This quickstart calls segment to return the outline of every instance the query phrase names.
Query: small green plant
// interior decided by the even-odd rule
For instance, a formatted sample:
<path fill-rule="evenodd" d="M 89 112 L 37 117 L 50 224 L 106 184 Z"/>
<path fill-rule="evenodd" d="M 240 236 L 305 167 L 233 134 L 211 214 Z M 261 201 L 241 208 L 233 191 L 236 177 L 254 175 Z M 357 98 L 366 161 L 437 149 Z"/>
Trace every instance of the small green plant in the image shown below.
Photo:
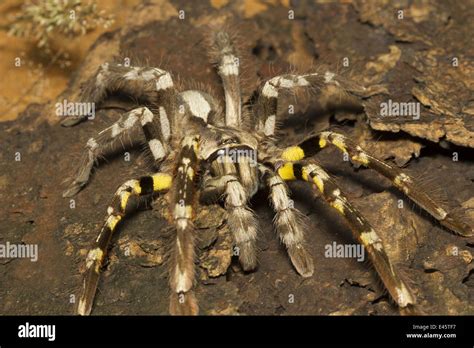
<path fill-rule="evenodd" d="M 26 0 L 18 13 L 14 14 L 7 25 L 8 34 L 12 36 L 23 37 L 31 40 L 38 49 L 37 52 L 43 59 L 49 61 L 45 68 L 40 62 L 41 72 L 38 77 L 32 84 L 19 98 L 8 106 L 10 108 L 19 104 L 26 95 L 30 94 L 51 67 L 58 66 L 63 69 L 72 65 L 70 57 L 63 47 L 54 47 L 53 43 L 54 39 L 71 39 L 82 36 L 100 26 L 107 28 L 112 24 L 114 20 L 112 15 L 107 15 L 102 11 L 98 10 L 95 0 L 89 0 L 86 5 L 80 0 Z"/>

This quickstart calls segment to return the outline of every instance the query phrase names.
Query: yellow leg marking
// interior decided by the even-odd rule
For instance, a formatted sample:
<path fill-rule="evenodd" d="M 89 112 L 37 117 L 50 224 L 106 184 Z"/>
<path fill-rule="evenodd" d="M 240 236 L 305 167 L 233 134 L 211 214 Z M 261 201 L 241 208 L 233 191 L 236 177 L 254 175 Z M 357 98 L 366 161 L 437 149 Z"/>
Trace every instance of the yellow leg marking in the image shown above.
<path fill-rule="evenodd" d="M 332 140 L 332 142 L 333 144 L 342 151 L 342 152 L 347 153 L 347 148 L 346 150 L 345 144 L 342 138 L 338 137 L 337 137 Z"/>
<path fill-rule="evenodd" d="M 140 184 L 138 180 L 137 179 L 134 183 L 133 187 L 132 188 L 133 192 L 139 195 L 140 194 L 142 189 L 141 188 Z"/>
<path fill-rule="evenodd" d="M 323 148 L 327 146 L 327 143 L 326 139 L 325 139 L 321 137 L 320 136 L 319 143 L 320 148 Z"/>
<path fill-rule="evenodd" d="M 315 177 L 314 175 L 313 181 L 316 185 L 321 193 L 324 193 L 324 183 L 322 179 L 317 175 Z"/>
<path fill-rule="evenodd" d="M 352 156 L 352 160 L 353 160 L 362 164 L 365 166 L 368 166 L 369 162 L 369 159 L 366 153 L 362 152 L 357 155 Z"/>
<path fill-rule="evenodd" d="M 89 251 L 86 261 L 86 267 L 89 268 L 91 267 L 94 262 L 98 261 L 100 262 L 96 263 L 95 269 L 97 273 L 99 271 L 100 265 L 104 255 L 103 251 L 99 248 L 95 248 L 95 249 Z"/>
<path fill-rule="evenodd" d="M 282 154 L 282 158 L 286 161 L 297 161 L 302 159 L 306 156 L 302 148 L 298 146 L 292 146 L 285 149 Z"/>
<path fill-rule="evenodd" d="M 303 167 L 302 170 L 302 176 L 303 180 L 308 181 L 309 176 L 307 167 Z"/>
<path fill-rule="evenodd" d="M 323 193 L 324 193 L 324 183 L 322 178 L 317 174 L 313 177 L 312 181 L 317 187 L 320 192 Z M 311 166 L 312 165 L 303 167 L 302 172 L 302 176 L 304 180 L 310 182 L 310 180 L 308 170 L 315 170 L 313 166 L 312 168 Z"/>
<path fill-rule="evenodd" d="M 193 209 L 192 206 L 186 206 L 186 217 L 188 218 L 192 218 L 193 213 Z"/>
<path fill-rule="evenodd" d="M 171 187 L 172 179 L 171 175 L 162 173 L 159 173 L 152 176 L 153 180 L 153 187 L 154 191 L 158 191 L 168 189 Z"/>
<path fill-rule="evenodd" d="M 335 133 L 329 132 L 322 132 L 320 136 L 320 139 L 319 144 L 321 148 L 325 147 L 327 144 L 327 142 L 329 142 L 338 148 L 344 153 L 347 153 L 346 145 L 344 141 L 344 137 L 341 135 Z"/>
<path fill-rule="evenodd" d="M 331 133 L 329 132 L 321 132 L 319 138 L 319 144 L 320 148 L 323 148 L 327 146 L 328 142 L 328 138 Z"/>
<path fill-rule="evenodd" d="M 331 206 L 337 210 L 343 215 L 344 215 L 344 207 L 343 202 L 339 199 L 335 199 L 332 203 L 331 201 Z"/>
<path fill-rule="evenodd" d="M 278 173 L 280 177 L 284 180 L 295 180 L 296 178 L 294 174 L 293 165 L 292 163 L 286 163 L 278 169 Z"/>
<path fill-rule="evenodd" d="M 121 207 L 122 211 L 125 211 L 129 197 L 130 197 L 131 193 L 127 191 L 123 191 L 121 195 Z"/>

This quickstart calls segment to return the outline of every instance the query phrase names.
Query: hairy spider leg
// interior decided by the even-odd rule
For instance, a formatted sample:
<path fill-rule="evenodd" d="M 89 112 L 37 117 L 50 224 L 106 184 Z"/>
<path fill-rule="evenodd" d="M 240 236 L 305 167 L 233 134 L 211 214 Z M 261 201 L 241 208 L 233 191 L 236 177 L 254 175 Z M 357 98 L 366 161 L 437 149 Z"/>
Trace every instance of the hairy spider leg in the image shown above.
<path fill-rule="evenodd" d="M 171 187 L 172 179 L 172 175 L 165 173 L 155 173 L 153 175 L 127 181 L 119 187 L 115 193 L 113 200 L 107 211 L 107 216 L 98 236 L 97 237 L 92 248 L 88 253 L 86 261 L 86 268 L 82 292 L 77 309 L 78 314 L 83 315 L 89 315 L 91 311 L 100 276 L 100 271 L 105 261 L 109 245 L 113 234 L 117 227 L 119 222 L 125 218 L 126 214 L 130 212 L 131 208 L 136 207 L 136 202 L 132 198 L 157 193 L 162 193 L 167 191 Z"/>
<path fill-rule="evenodd" d="M 422 190 L 414 178 L 406 174 L 399 168 L 377 158 L 364 150 L 350 139 L 341 134 L 327 131 L 306 139 L 298 145 L 290 147 L 284 150 L 281 157 L 285 160 L 296 161 L 313 155 L 329 144 L 333 145 L 342 152 L 347 154 L 352 161 L 374 170 L 381 174 L 391 181 L 395 187 L 407 195 L 413 201 L 437 220 L 444 226 L 456 233 L 462 236 L 471 236 L 474 230 L 466 223 L 461 221 L 452 214 L 442 207 L 442 204 L 438 202 L 427 193 Z"/>
<path fill-rule="evenodd" d="M 87 141 L 85 153 L 84 151 L 77 173 L 68 187 L 63 193 L 63 197 L 70 197 L 76 194 L 89 182 L 91 173 L 94 166 L 100 157 L 105 156 L 116 147 L 117 143 L 122 143 L 124 135 L 129 134 L 140 123 L 155 163 L 160 163 L 166 156 L 169 152 L 168 146 L 166 145 L 170 135 L 170 123 L 166 112 L 164 108 L 160 107 L 158 116 L 159 122 L 154 122 L 155 116 L 147 107 L 141 107 L 132 110 L 124 114 L 119 120 L 109 127 L 100 132 L 98 137 L 91 138 Z"/>
<path fill-rule="evenodd" d="M 310 254 L 306 249 L 306 245 L 304 235 L 306 229 L 305 216 L 296 209 L 295 209 L 289 196 L 289 189 L 285 181 L 271 169 L 259 164 L 259 169 L 262 181 L 269 189 L 270 193 L 269 197 L 271 205 L 275 211 L 274 224 L 277 232 L 281 241 L 285 246 L 292 263 L 299 274 L 304 277 L 308 277 L 312 276 L 314 269 L 313 261 Z"/>
<path fill-rule="evenodd" d="M 277 168 L 278 175 L 284 180 L 303 180 L 313 184 L 320 191 L 326 202 L 342 216 L 349 225 L 355 237 L 364 247 L 367 252 L 372 263 L 392 298 L 396 301 L 397 305 L 402 308 L 415 304 L 415 298 L 407 285 L 396 271 L 389 259 L 386 253 L 382 240 L 370 224 L 363 216 L 347 199 L 339 187 L 329 174 L 313 161 L 309 160 L 308 161 L 290 162 L 286 162 Z"/>
<path fill-rule="evenodd" d="M 288 74 L 276 76 L 266 81 L 261 89 L 257 100 L 254 107 L 254 112 L 257 118 L 256 126 L 256 130 L 266 136 L 274 136 L 277 128 L 278 120 L 278 104 L 282 93 L 294 93 L 299 89 L 303 89 L 310 93 L 315 94 L 320 93 L 323 87 L 328 86 L 333 86 L 340 92 L 354 96 L 358 98 L 364 98 L 375 94 L 382 93 L 383 87 L 376 85 L 371 88 L 364 87 L 330 71 L 322 71 L 305 74 L 295 75 L 297 74 Z"/>
<path fill-rule="evenodd" d="M 80 102 L 94 103 L 96 106 L 105 100 L 109 94 L 120 93 L 142 101 L 148 105 L 156 103 L 157 96 L 156 91 L 158 88 L 163 89 L 168 89 L 173 86 L 173 82 L 169 73 L 158 68 L 150 67 L 139 67 L 125 66 L 121 64 L 111 63 L 103 63 L 94 75 L 84 83 L 79 99 Z M 85 115 L 79 115 L 76 117 L 67 117 L 61 124 L 64 126 L 74 126 L 88 117 Z"/>
<path fill-rule="evenodd" d="M 86 96 L 96 103 L 107 95 L 106 91 L 127 93 L 131 95 L 138 93 L 135 89 L 144 88 L 146 95 L 153 94 L 155 103 L 158 107 L 155 114 L 145 107 L 135 109 L 125 114 L 114 124 L 99 133 L 99 137 L 89 139 L 86 146 L 86 151 L 76 176 L 63 194 L 64 198 L 75 195 L 87 184 L 94 164 L 97 160 L 98 156 L 103 155 L 127 133 L 133 129 L 139 119 L 148 146 L 153 157 L 156 169 L 161 161 L 166 157 L 170 150 L 168 144 L 172 135 L 171 131 L 173 127 L 177 109 L 176 104 L 177 96 L 172 79 L 169 73 L 157 68 L 127 68 L 120 74 L 116 71 L 110 72 L 108 65 L 103 65 L 97 74 L 95 82 L 103 87 L 104 91 L 100 93 L 100 88 Z M 113 67 L 122 69 L 123 67 L 114 65 Z M 98 78 L 103 75 L 103 78 Z"/>
<path fill-rule="evenodd" d="M 208 160 L 210 163 L 210 173 L 213 177 L 207 180 L 204 190 L 207 194 L 214 191 L 214 195 L 223 193 L 225 208 L 228 213 L 228 217 L 227 222 L 233 236 L 234 243 L 238 252 L 239 261 L 245 271 L 249 271 L 255 269 L 257 265 L 257 250 L 256 241 L 257 237 L 258 223 L 254 214 L 249 208 L 247 204 L 249 197 L 255 193 L 243 184 L 239 173 L 239 169 L 244 163 L 251 169 L 250 165 L 245 157 L 240 159 L 240 161 L 236 161 L 227 154 L 232 152 L 220 149 L 215 152 L 222 151 L 223 155 L 217 157 L 211 156 Z"/>
<path fill-rule="evenodd" d="M 177 160 L 177 164 L 170 206 L 170 216 L 172 219 L 171 223 L 175 226 L 176 234 L 173 243 L 170 266 L 170 274 L 169 281 L 172 292 L 170 300 L 170 313 L 174 315 L 194 315 L 198 314 L 199 308 L 192 289 L 194 278 L 195 246 L 195 233 L 192 220 L 194 216 L 198 199 L 198 194 L 195 181 L 197 174 L 199 163 L 198 157 L 199 145 L 199 136 L 186 136 L 181 143 L 181 150 Z"/>
<path fill-rule="evenodd" d="M 225 126 L 236 127 L 236 128 L 242 126 L 241 107 L 241 94 L 239 76 L 239 59 L 236 54 L 230 35 L 226 32 L 222 31 L 218 31 L 214 34 L 213 47 L 217 52 L 217 59 L 218 73 L 221 78 L 223 84 L 225 97 Z"/>

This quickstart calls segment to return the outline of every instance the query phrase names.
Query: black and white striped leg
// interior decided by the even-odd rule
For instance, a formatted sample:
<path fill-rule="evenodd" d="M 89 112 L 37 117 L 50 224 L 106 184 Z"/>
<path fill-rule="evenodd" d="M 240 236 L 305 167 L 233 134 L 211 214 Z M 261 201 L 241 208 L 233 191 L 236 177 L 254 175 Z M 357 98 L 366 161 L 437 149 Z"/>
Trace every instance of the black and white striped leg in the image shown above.
<path fill-rule="evenodd" d="M 198 314 L 199 308 L 192 289 L 194 281 L 195 243 L 195 233 L 192 221 L 198 198 L 196 187 L 195 178 L 199 165 L 198 156 L 199 136 L 186 136 L 181 144 L 182 148 L 178 158 L 175 182 L 173 189 L 170 207 L 170 212 L 176 231 L 175 239 L 173 243 L 170 266 L 170 285 L 172 294 L 170 300 L 170 313 L 174 315 L 194 315 Z"/>
<path fill-rule="evenodd" d="M 373 169 L 387 178 L 392 182 L 394 186 L 403 192 L 418 205 L 426 211 L 443 225 L 452 231 L 462 236 L 472 236 L 474 232 L 473 228 L 450 213 L 438 202 L 422 189 L 415 179 L 405 173 L 397 167 L 378 159 L 365 151 L 358 145 L 344 135 L 332 132 L 322 132 L 319 137 L 319 141 L 322 148 L 327 143 L 333 144 L 341 151 L 348 154 L 352 161 Z"/>
<path fill-rule="evenodd" d="M 120 93 L 142 101 L 148 104 L 155 103 L 160 100 L 160 95 L 156 92 L 173 90 L 173 82 L 169 73 L 158 68 L 148 67 L 127 67 L 120 64 L 108 63 L 103 63 L 93 77 L 86 81 L 83 87 L 80 98 L 80 102 L 94 103 L 96 106 L 104 100 L 108 94 Z M 65 118 L 61 124 L 64 126 L 73 126 L 85 119 L 86 115 Z"/>
<path fill-rule="evenodd" d="M 257 229 L 258 223 L 252 211 L 248 208 L 247 203 L 248 198 L 246 190 L 236 177 L 227 181 L 225 185 L 225 206 L 228 213 L 228 224 L 233 236 L 235 246 L 237 250 L 240 263 L 245 271 L 250 271 L 256 268 L 257 264 L 257 248 L 256 244 L 257 236 Z"/>
<path fill-rule="evenodd" d="M 380 86 L 373 86 L 373 88 L 368 88 L 359 85 L 341 76 L 329 71 L 318 72 L 300 75 L 290 74 L 282 75 L 274 77 L 265 82 L 261 90 L 254 108 L 254 112 L 257 118 L 256 123 L 256 130 L 267 136 L 271 136 L 275 135 L 277 121 L 278 101 L 281 93 L 292 93 L 299 88 L 303 88 L 312 93 L 319 93 L 322 88 L 326 86 L 333 86 L 342 92 L 351 94 L 357 97 L 366 97 L 381 92 Z"/>
<path fill-rule="evenodd" d="M 88 182 L 94 165 L 100 156 L 106 156 L 108 151 L 114 149 L 117 143 L 122 142 L 124 135 L 131 133 L 132 129 L 140 122 L 149 149 L 153 157 L 155 165 L 160 163 L 167 156 L 170 151 L 168 144 L 172 135 L 171 123 L 173 123 L 170 114 L 173 108 L 164 106 L 159 106 L 154 114 L 146 107 L 137 108 L 123 115 L 116 123 L 100 132 L 98 137 L 89 139 L 86 145 L 86 150 L 81 161 L 81 166 L 72 182 L 64 192 L 62 197 L 71 197 L 78 193 Z M 207 93 L 195 90 L 181 92 L 179 96 L 190 113 L 190 115 L 201 119 L 206 122 L 214 117 L 219 107 L 215 99 Z"/>
<path fill-rule="evenodd" d="M 86 271 L 84 279 L 83 287 L 77 310 L 78 314 L 83 315 L 89 315 L 91 311 L 99 280 L 101 267 L 104 265 L 109 245 L 113 234 L 116 229 L 118 224 L 137 203 L 136 198 L 139 196 L 165 192 L 171 187 L 172 176 L 165 173 L 157 173 L 150 176 L 141 177 L 140 179 L 129 180 L 119 187 L 116 192 L 113 200 L 107 211 L 107 216 L 104 224 L 92 247 L 87 256 L 86 263 Z"/>
<path fill-rule="evenodd" d="M 276 214 L 274 220 L 275 227 L 281 241 L 286 247 L 292 263 L 299 274 L 305 277 L 310 277 L 314 271 L 313 259 L 306 249 L 304 237 L 305 226 L 304 221 L 304 215 L 294 208 L 289 197 L 288 188 L 284 180 L 270 169 L 260 165 L 259 168 L 263 181 L 270 190 L 270 197 L 271 204 L 274 209 Z"/>
<path fill-rule="evenodd" d="M 391 263 L 386 253 L 382 240 L 370 224 L 363 216 L 347 199 L 341 190 L 332 178 L 318 165 L 312 161 L 303 161 L 299 162 L 287 162 L 281 165 L 277 169 L 278 175 L 284 180 L 303 180 L 313 184 L 320 192 L 329 205 L 335 209 L 344 218 L 351 228 L 355 237 L 364 247 L 377 272 L 391 296 L 396 302 L 399 307 L 404 308 L 410 305 L 414 305 L 416 301 L 414 296 L 407 285 L 400 276 Z"/>
<path fill-rule="evenodd" d="M 126 134 L 130 134 L 135 127 L 140 124 L 145 135 L 146 140 L 155 162 L 160 163 L 169 152 L 168 143 L 171 133 L 170 121 L 164 108 L 160 106 L 157 117 L 158 122 L 153 122 L 155 117 L 153 113 L 146 107 L 140 107 L 124 114 L 116 123 L 100 132 L 98 137 L 89 139 L 86 145 L 86 150 L 81 161 L 81 165 L 75 177 L 69 186 L 63 193 L 63 197 L 71 197 L 78 193 L 88 182 L 94 165 L 97 161 L 99 157 L 107 155 L 109 151 L 114 149 L 119 142 L 120 144 Z"/>
<path fill-rule="evenodd" d="M 190 115 L 200 119 L 207 123 L 213 124 L 216 120 L 217 117 L 220 112 L 220 107 L 216 99 L 211 95 L 205 92 L 197 90 L 187 90 L 180 93 L 179 96 L 181 100 L 184 104 L 188 110 Z"/>
<path fill-rule="evenodd" d="M 298 145 L 283 150 L 281 157 L 285 160 L 294 161 L 309 157 L 313 155 L 329 144 L 333 145 L 348 156 L 355 163 L 371 168 L 384 176 L 391 181 L 394 186 L 406 194 L 409 198 L 426 211 L 444 226 L 456 233 L 462 236 L 470 236 L 474 233 L 473 228 L 444 208 L 442 204 L 432 197 L 422 189 L 415 179 L 405 173 L 399 168 L 377 158 L 367 152 L 344 135 L 337 133 L 328 131 L 323 132 L 318 135 L 307 139 Z"/>
<path fill-rule="evenodd" d="M 235 246 L 239 256 L 239 261 L 245 271 L 249 271 L 255 269 L 257 265 L 257 247 L 256 243 L 258 224 L 253 212 L 248 208 L 247 203 L 250 196 L 249 189 L 241 183 L 236 165 L 230 156 L 223 156 L 211 162 L 211 173 L 216 179 L 210 183 L 214 185 L 213 189 L 218 193 L 223 192 L 224 202 L 228 215 L 227 222 L 233 236 Z"/>

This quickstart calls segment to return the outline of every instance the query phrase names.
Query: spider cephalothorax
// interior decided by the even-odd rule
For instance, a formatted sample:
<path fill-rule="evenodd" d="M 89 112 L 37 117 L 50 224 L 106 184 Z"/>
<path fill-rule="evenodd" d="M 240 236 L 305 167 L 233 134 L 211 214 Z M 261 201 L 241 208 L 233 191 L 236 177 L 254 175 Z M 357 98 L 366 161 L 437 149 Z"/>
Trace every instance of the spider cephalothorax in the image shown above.
<path fill-rule="evenodd" d="M 330 86 L 358 96 L 367 96 L 372 93 L 369 88 L 361 87 L 329 71 L 276 76 L 265 82 L 253 106 L 243 115 L 239 78 L 239 65 L 232 39 L 225 31 L 217 30 L 212 39 L 219 74 L 222 80 L 225 94 L 225 117 L 221 117 L 218 102 L 210 94 L 196 90 L 178 91 L 170 74 L 158 68 L 142 67 L 126 67 L 119 64 L 104 64 L 83 89 L 83 100 L 99 104 L 109 93 L 118 92 L 128 94 L 138 100 L 144 100 L 153 107 L 140 107 L 126 113 L 115 123 L 87 142 L 84 164 L 64 195 L 73 196 L 87 183 L 95 161 L 132 129 L 141 128 L 154 161 L 154 171 L 151 175 L 127 181 L 117 189 L 114 200 L 108 208 L 105 222 L 87 257 L 83 291 L 78 307 L 78 314 L 90 314 L 99 279 L 111 238 L 119 223 L 134 206 L 137 198 L 164 195 L 168 205 L 167 218 L 174 231 L 171 248 L 169 277 L 171 290 L 170 309 L 171 314 L 198 314 L 197 302 L 193 294 L 195 252 L 194 248 L 195 234 L 192 221 L 199 201 L 222 200 L 227 211 L 227 220 L 243 270 L 251 271 L 257 266 L 257 219 L 247 205 L 250 198 L 262 187 L 269 188 L 271 204 L 275 212 L 275 228 L 297 272 L 306 278 L 313 275 L 313 262 L 305 246 L 303 216 L 292 206 L 286 181 L 293 180 L 307 181 L 347 222 L 357 239 L 365 248 L 377 272 L 391 296 L 400 307 L 404 308 L 415 304 L 414 296 L 387 256 L 382 240 L 370 224 L 347 199 L 334 180 L 311 157 L 329 144 L 334 145 L 356 164 L 372 168 L 390 180 L 393 184 L 445 226 L 457 233 L 466 236 L 472 233 L 471 227 L 455 218 L 439 203 L 421 190 L 414 179 L 395 167 L 372 156 L 342 134 L 326 131 L 307 138 L 299 144 L 280 149 L 275 131 L 279 98 L 282 92 L 303 89 L 318 92 L 323 86 Z"/>

